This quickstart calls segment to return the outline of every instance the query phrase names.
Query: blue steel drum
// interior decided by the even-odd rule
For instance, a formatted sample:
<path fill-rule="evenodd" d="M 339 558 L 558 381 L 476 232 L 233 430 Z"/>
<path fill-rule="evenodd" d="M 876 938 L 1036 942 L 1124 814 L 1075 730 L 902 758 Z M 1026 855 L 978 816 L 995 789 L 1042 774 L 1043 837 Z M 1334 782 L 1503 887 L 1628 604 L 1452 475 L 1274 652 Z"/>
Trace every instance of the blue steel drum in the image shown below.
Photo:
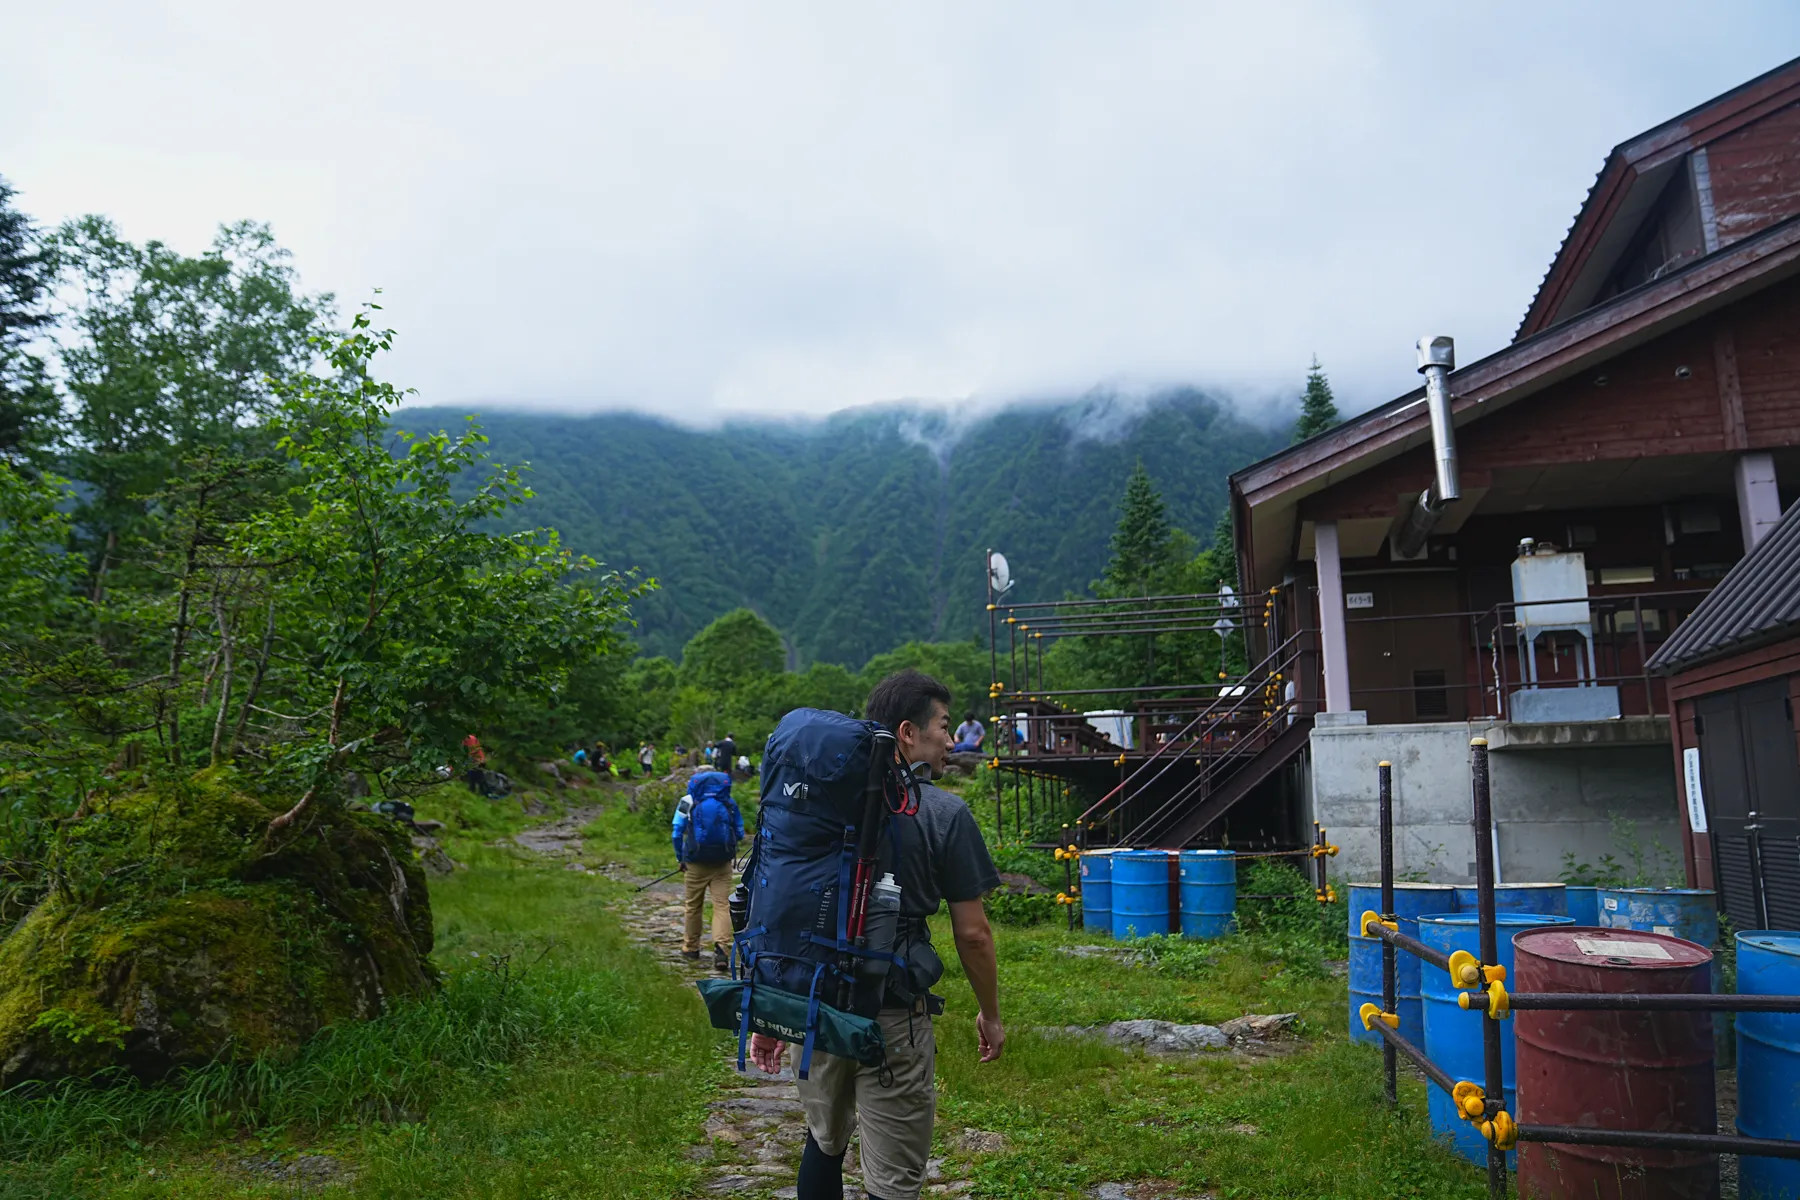
<path fill-rule="evenodd" d="M 1235 918 L 1236 892 L 1236 871 L 1235 852 L 1228 850 L 1183 850 L 1179 857 L 1179 928 L 1183 937 L 1207 939 L 1224 937 L 1231 932 Z"/>
<path fill-rule="evenodd" d="M 1557 883 L 1528 883 L 1496 884 L 1494 889 L 1496 912 L 1517 912 L 1550 915 L 1569 915 L 1565 884 Z M 1456 890 L 1456 906 L 1454 911 L 1472 914 L 1478 912 L 1478 890 L 1475 885 L 1457 885 Z"/>
<path fill-rule="evenodd" d="M 1116 940 L 1170 933 L 1169 878 L 1173 850 L 1121 850 L 1112 855 L 1112 930 Z"/>
<path fill-rule="evenodd" d="M 1800 1014 L 1772 1013 L 1739 1013 L 1736 1020 L 1738 1101 L 1737 1130 L 1740 1135 L 1764 1138 L 1793 1138 L 1800 1130 L 1800 1091 L 1795 1082 L 1800 1076 Z M 1800 995 L 1800 931 L 1757 931 L 1737 934 L 1737 993 L 1748 995 Z M 1800 1161 L 1744 1156 L 1739 1161 L 1739 1184 L 1742 1200 L 1789 1200 L 1800 1195 Z"/>
<path fill-rule="evenodd" d="M 1700 889 L 1674 888 L 1599 888 L 1598 926 L 1613 928 L 1623 928 L 1678 937 L 1711 949 L 1718 945 L 1719 933 L 1715 891 Z M 1735 1044 L 1731 1032 L 1733 1015 L 1725 1013 L 1710 1014 L 1714 1025 L 1715 1056 L 1719 1066 L 1730 1065 Z M 1715 993 L 1723 991 L 1720 958 L 1715 954 L 1712 965 L 1712 986 Z"/>
<path fill-rule="evenodd" d="M 1567 905 L 1567 914 L 1576 925 L 1591 927 L 1600 925 L 1598 888 L 1593 886 L 1566 885 L 1565 890 Z"/>
<path fill-rule="evenodd" d="M 1486 1084 L 1483 1038 L 1484 1015 L 1458 1007 L 1459 990 L 1453 987 L 1446 971 L 1425 964 L 1422 973 L 1422 996 L 1424 1015 L 1424 1049 L 1427 1056 L 1456 1080 Z M 1448 1095 L 1435 1086 L 1428 1089 L 1428 1112 L 1433 1135 L 1449 1138 L 1457 1151 L 1477 1165 L 1486 1165 L 1487 1143 L 1476 1128 L 1457 1114 Z M 1422 916 L 1420 941 L 1446 954 L 1462 949 L 1479 958 L 1480 950 L 1478 915 L 1473 912 Z M 1514 972 L 1513 935 L 1532 927 L 1573 924 L 1566 915 L 1501 912 L 1496 914 L 1498 956 L 1510 982 Z M 1513 1026 L 1510 1021 L 1501 1021 L 1502 1076 L 1507 1112 L 1516 1112 Z M 1509 1168 L 1516 1156 L 1508 1153 Z"/>
<path fill-rule="evenodd" d="M 1363 1028 L 1358 1014 L 1363 1003 L 1381 1004 L 1381 942 L 1359 934 L 1362 912 L 1381 910 L 1379 884 L 1355 883 L 1349 884 L 1349 1031 L 1353 1041 L 1382 1045 L 1381 1035 Z M 1418 939 L 1420 914 L 1448 911 L 1454 902 L 1454 887 L 1448 884 L 1395 883 L 1395 913 L 1400 933 Z M 1420 960 L 1404 951 L 1396 951 L 1397 1012 L 1401 1021 L 1400 1032 L 1417 1044 L 1422 1036 L 1422 1011 L 1420 1007 Z"/>
<path fill-rule="evenodd" d="M 1078 860 L 1080 876 L 1082 923 L 1084 929 L 1095 930 L 1112 935 L 1111 900 L 1111 861 L 1114 851 L 1109 849 L 1084 851 Z"/>
<path fill-rule="evenodd" d="M 1624 928 L 1678 937 L 1711 949 L 1719 941 L 1715 893 L 1710 890 L 1678 888 L 1603 888 L 1598 891 L 1599 906 L 1598 923 L 1601 927 Z"/>

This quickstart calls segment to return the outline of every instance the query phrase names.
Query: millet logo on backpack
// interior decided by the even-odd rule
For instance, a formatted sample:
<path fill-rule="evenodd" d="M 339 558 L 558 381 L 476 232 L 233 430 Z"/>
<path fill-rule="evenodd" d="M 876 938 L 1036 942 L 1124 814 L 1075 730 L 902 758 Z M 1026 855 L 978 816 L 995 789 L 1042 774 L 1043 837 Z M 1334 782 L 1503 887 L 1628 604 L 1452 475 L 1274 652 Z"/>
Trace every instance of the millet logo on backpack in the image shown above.
<path fill-rule="evenodd" d="M 807 784 L 803 782 L 791 782 L 784 785 L 783 794 L 791 798 L 797 797 L 803 799 L 807 798 Z"/>

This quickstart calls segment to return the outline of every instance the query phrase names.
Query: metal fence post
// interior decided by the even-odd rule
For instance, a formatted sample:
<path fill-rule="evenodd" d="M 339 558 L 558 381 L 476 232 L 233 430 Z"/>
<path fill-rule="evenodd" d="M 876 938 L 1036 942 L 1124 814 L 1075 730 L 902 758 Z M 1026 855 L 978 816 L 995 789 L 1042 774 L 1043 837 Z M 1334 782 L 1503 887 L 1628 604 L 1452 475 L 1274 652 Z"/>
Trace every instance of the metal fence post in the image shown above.
<path fill-rule="evenodd" d="M 1477 738 L 1471 740 L 1472 828 L 1475 841 L 1480 957 L 1484 967 L 1499 963 L 1496 926 L 1491 801 L 1487 739 Z M 1501 1027 L 1493 1017 L 1483 1017 L 1484 1080 L 1488 1120 L 1506 1106 L 1502 1070 Z M 1489 1140 L 1487 1150 L 1489 1200 L 1505 1200 L 1507 1185 L 1506 1153 Z"/>
<path fill-rule="evenodd" d="M 1379 794 L 1381 916 L 1384 921 L 1395 921 L 1392 801 L 1392 765 L 1384 760 L 1378 764 Z M 1396 949 L 1384 939 L 1382 943 L 1382 1012 L 1397 1013 Z M 1392 1043 L 1383 1038 L 1384 1097 L 1391 1108 L 1397 1105 L 1397 1055 Z"/>

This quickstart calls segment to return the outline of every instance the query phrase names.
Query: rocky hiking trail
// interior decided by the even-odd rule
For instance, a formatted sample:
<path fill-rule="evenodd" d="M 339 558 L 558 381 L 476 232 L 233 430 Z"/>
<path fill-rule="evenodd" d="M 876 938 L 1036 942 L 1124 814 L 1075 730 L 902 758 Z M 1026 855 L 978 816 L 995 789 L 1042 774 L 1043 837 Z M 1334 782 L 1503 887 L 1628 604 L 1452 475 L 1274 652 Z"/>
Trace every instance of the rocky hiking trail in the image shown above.
<path fill-rule="evenodd" d="M 791 1197 L 806 1131 L 791 1066 L 771 1077 L 747 1062 L 745 1071 L 738 1072 L 735 1045 L 721 1058 L 732 1077 L 709 1104 L 703 1131 L 709 1140 L 690 1148 L 690 1156 L 709 1165 L 704 1193 L 718 1195 Z M 696 981 L 712 974 L 708 956 L 696 962 L 680 957 L 683 889 L 680 875 L 630 894 L 618 912 L 631 940 L 685 980 Z M 568 870 L 593 871 L 636 888 L 650 882 L 619 863 L 606 862 L 595 866 L 585 859 L 580 829 L 594 818 L 596 809 L 580 808 L 516 835 L 516 845 L 552 859 L 566 859 Z M 973 1182 L 957 1177 L 945 1158 L 932 1158 L 925 1195 L 962 1195 Z M 957 1148 L 971 1154 L 992 1153 L 1006 1144 L 999 1134 L 967 1129 L 956 1140 Z M 846 1160 L 846 1199 L 862 1200 L 854 1141 Z"/>
<path fill-rule="evenodd" d="M 771 1077 L 750 1064 L 738 1071 L 735 1043 L 721 1056 L 730 1078 L 709 1104 L 703 1128 L 707 1140 L 690 1148 L 689 1157 L 708 1166 L 702 1194 L 791 1199 L 806 1129 L 791 1065 Z M 653 883 L 618 862 L 597 863 L 586 854 L 580 831 L 600 810 L 584 806 L 517 834 L 516 845 L 551 859 L 564 859 L 568 870 L 597 873 L 635 888 L 621 903 L 618 914 L 631 940 L 684 980 L 695 981 L 712 975 L 709 955 L 695 961 L 681 958 L 682 877 Z M 1164 1022 L 1123 1022 L 1095 1028 L 1055 1027 L 1038 1030 L 1042 1036 L 1090 1036 L 1155 1054 L 1217 1049 L 1254 1056 L 1288 1051 L 1275 1048 L 1295 1014 L 1244 1017 L 1221 1026 L 1171 1026 Z M 1006 1151 L 1007 1139 L 997 1132 L 966 1128 L 946 1138 L 939 1130 L 940 1143 L 948 1152 L 929 1159 L 925 1196 L 962 1196 L 972 1191 L 975 1182 L 964 1172 L 982 1157 Z M 1086 1191 L 1093 1200 L 1213 1200 L 1215 1192 L 1186 1190 L 1167 1180 L 1139 1180 L 1096 1184 Z M 846 1200 L 864 1200 L 854 1138 L 845 1163 Z M 1260 1131 L 1240 1124 L 1232 1131 L 1252 1137 Z"/>

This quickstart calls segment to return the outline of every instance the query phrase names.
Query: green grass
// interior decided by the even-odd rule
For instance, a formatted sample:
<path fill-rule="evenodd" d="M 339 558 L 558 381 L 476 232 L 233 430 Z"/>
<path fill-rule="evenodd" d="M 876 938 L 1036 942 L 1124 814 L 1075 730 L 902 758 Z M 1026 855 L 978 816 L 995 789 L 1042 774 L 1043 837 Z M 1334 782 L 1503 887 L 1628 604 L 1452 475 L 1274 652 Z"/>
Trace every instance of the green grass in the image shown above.
<path fill-rule="evenodd" d="M 719 1078 L 717 1035 L 705 1027 L 696 996 L 629 944 L 606 905 L 628 891 L 625 885 L 561 870 L 485 844 L 525 824 L 516 801 L 485 802 L 448 788 L 418 809 L 451 825 L 448 850 L 471 868 L 431 887 L 438 931 L 436 958 L 449 976 L 441 996 L 317 1038 L 291 1063 L 211 1068 L 159 1087 L 68 1085 L 47 1096 L 0 1098 L 0 1197 L 271 1197 L 292 1195 L 292 1184 L 247 1178 L 233 1168 L 239 1159 L 301 1152 L 328 1153 L 357 1170 L 353 1195 L 381 1197 L 674 1197 L 691 1193 L 700 1173 L 680 1152 L 699 1135 L 701 1114 Z"/>
<path fill-rule="evenodd" d="M 1379 1052 L 1349 1043 L 1343 1032 L 1345 983 L 1277 937 L 1242 936 L 1174 953 L 1166 942 L 1158 960 L 1125 967 L 1110 958 L 1071 958 L 1059 948 L 1091 938 L 1044 925 L 999 930 L 1002 1006 L 1009 1033 L 1006 1053 L 997 1064 L 976 1062 L 973 1003 L 953 956 L 942 989 L 950 1005 L 939 1025 L 940 1141 L 968 1126 L 1004 1133 L 1008 1151 L 971 1161 L 978 1197 L 1074 1196 L 1106 1180 L 1160 1179 L 1234 1198 L 1476 1198 L 1485 1196 L 1485 1175 L 1429 1139 L 1424 1116 L 1424 1084 L 1403 1079 L 1401 1111 L 1390 1114 L 1381 1101 Z M 1300 1013 L 1300 1044 L 1292 1054 L 1262 1059 L 1220 1054 L 1164 1060 L 1095 1044 L 1038 1036 L 1034 1028 L 1140 1018 L 1215 1023 L 1247 1011 Z M 933 938 L 949 946 L 949 930 L 941 917 Z"/>
<path fill-rule="evenodd" d="M 440 962 L 450 976 L 441 998 L 315 1040 L 293 1063 L 210 1070 L 163 1088 L 68 1088 L 41 1100 L 0 1099 L 0 1198 L 293 1197 L 293 1184 L 248 1178 L 234 1168 L 240 1159 L 324 1152 L 357 1170 L 355 1185 L 324 1194 L 363 1197 L 689 1197 L 702 1195 L 706 1176 L 683 1153 L 699 1137 L 705 1106 L 722 1080 L 721 1036 L 706 1028 L 695 996 L 626 939 L 611 909 L 629 898 L 630 886 L 533 861 L 503 843 L 527 822 L 516 800 L 484 801 L 452 785 L 422 799 L 419 814 L 446 821 L 446 849 L 470 868 L 432 886 Z M 939 1150 L 975 1182 L 976 1199 L 1078 1197 L 1099 1181 L 1156 1179 L 1224 1197 L 1464 1198 L 1484 1196 L 1481 1173 L 1427 1137 L 1423 1084 L 1405 1079 L 1399 1114 L 1381 1105 L 1379 1054 L 1346 1041 L 1344 982 L 1324 962 L 1339 955 L 1326 921 L 1308 901 L 1248 922 L 1252 932 L 1206 945 L 1146 938 L 1135 963 L 1062 953 L 1067 945 L 1098 940 L 1051 923 L 997 927 L 1008 1050 L 999 1064 L 976 1063 L 973 1004 L 941 915 L 933 932 L 949 964 L 939 1036 Z M 1300 1039 L 1287 1052 L 1262 1059 L 1228 1053 L 1165 1060 L 1036 1033 L 1035 1029 L 1143 1017 L 1216 1023 L 1248 1011 L 1300 1013 Z M 651 794 L 634 815 L 617 789 L 585 831 L 588 863 L 619 862 L 646 876 L 672 866 L 664 818 Z M 1002 1132 L 1009 1145 L 999 1153 L 970 1157 L 952 1146 L 964 1126 Z M 557 797 L 592 804 L 592 789 Z"/>

